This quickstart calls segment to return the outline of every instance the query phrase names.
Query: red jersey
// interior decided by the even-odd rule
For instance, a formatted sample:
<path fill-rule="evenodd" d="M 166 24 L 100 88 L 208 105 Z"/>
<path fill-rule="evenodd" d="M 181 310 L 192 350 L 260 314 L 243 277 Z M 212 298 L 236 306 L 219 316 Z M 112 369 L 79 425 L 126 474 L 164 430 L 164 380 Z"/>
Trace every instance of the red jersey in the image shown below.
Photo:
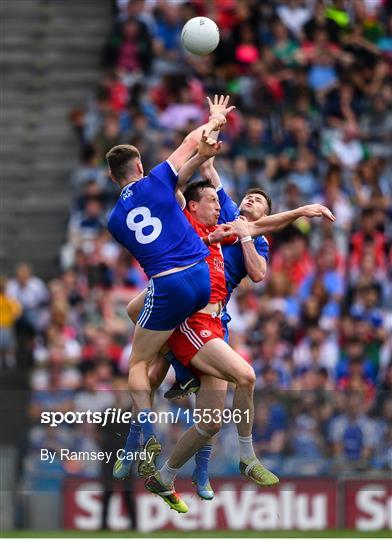
<path fill-rule="evenodd" d="M 228 292 L 227 291 L 224 270 L 224 261 L 220 243 L 215 243 L 207 247 L 209 248 L 210 254 L 206 259 L 210 271 L 211 289 L 210 303 L 216 303 L 223 302 L 227 296 Z M 215 230 L 219 226 L 208 227 L 195 219 L 185 207 L 184 213 L 194 229 L 201 238 L 207 236 Z M 228 244 L 232 244 L 236 242 L 236 237 L 231 237 L 226 239 Z"/>

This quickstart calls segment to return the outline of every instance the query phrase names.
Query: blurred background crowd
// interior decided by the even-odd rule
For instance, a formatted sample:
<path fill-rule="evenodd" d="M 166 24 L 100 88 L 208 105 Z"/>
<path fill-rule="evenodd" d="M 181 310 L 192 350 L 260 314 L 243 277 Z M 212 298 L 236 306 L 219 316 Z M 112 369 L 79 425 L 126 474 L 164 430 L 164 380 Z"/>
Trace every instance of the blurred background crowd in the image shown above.
<path fill-rule="evenodd" d="M 189 131 L 209 117 L 204 96 L 228 92 L 236 106 L 221 137 L 225 145 L 215 164 L 226 190 L 239 202 L 248 187 L 259 186 L 271 195 L 274 213 L 317 201 L 327 205 L 337 217 L 336 223 L 303 219 L 270 238 L 270 256 L 266 281 L 255 285 L 246 279 L 231 300 L 231 345 L 253 365 L 257 375 L 254 442 L 265 463 L 281 474 L 326 474 L 392 468 L 392 154 L 392 10 L 387 0 L 294 0 L 261 2 L 257 0 L 172 1 L 116 0 L 108 27 L 108 40 L 102 56 L 102 80 L 88 104 L 70 112 L 70 120 L 80 143 L 80 164 L 72 174 L 73 197 L 66 242 L 60 254 L 61 272 L 49 283 L 42 282 L 28 265 L 20 264 L 13 278 L 0 280 L 1 368 L 13 369 L 16 348 L 28 350 L 32 361 L 30 423 L 23 467 L 28 482 L 55 470 L 58 478 L 68 475 L 98 476 L 99 462 L 59 463 L 57 470 L 39 460 L 39 448 L 93 450 L 113 444 L 114 433 L 104 433 L 93 425 L 44 428 L 39 421 L 42 410 L 69 411 L 129 406 L 126 379 L 133 328 L 125 313 L 125 306 L 147 283 L 137 262 L 113 241 L 106 229 L 107 216 L 119 193 L 108 178 L 104 154 L 119 142 L 138 146 L 146 171 L 165 158 Z M 220 28 L 221 41 L 216 51 L 205 58 L 186 54 L 180 43 L 181 28 L 189 18 L 200 15 L 210 16 Z M 229 474 L 237 471 L 235 426 L 225 425 L 217 441 L 211 468 L 214 474 Z M 186 424 L 156 426 L 166 454 Z M 161 397 L 174 380 L 171 372 L 156 397 L 156 409 L 163 410 L 192 406 L 192 398 L 171 404 Z"/>

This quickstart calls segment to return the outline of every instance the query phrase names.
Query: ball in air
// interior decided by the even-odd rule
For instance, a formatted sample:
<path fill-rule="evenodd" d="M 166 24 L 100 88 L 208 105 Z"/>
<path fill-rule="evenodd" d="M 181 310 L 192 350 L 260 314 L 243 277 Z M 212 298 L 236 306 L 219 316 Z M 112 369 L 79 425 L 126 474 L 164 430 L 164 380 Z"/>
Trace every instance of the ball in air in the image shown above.
<path fill-rule="evenodd" d="M 220 39 L 218 27 L 214 21 L 206 17 L 195 17 L 186 22 L 182 30 L 181 37 L 182 43 L 186 50 L 193 54 L 202 56 L 207 55 L 214 51 L 218 44 Z"/>

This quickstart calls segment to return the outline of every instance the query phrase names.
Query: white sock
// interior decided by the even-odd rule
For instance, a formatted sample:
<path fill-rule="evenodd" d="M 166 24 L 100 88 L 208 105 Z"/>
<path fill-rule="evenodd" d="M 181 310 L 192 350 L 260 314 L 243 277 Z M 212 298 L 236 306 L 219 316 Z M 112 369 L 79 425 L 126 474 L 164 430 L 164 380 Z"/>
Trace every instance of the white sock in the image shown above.
<path fill-rule="evenodd" d="M 256 457 L 253 446 L 252 435 L 245 437 L 238 436 L 238 438 L 240 446 L 240 460 L 242 461 L 246 461 Z"/>
<path fill-rule="evenodd" d="M 170 486 L 173 482 L 177 474 L 179 469 L 175 469 L 168 466 L 168 461 L 166 461 L 163 466 L 159 471 L 160 476 L 162 483 L 168 486 Z"/>

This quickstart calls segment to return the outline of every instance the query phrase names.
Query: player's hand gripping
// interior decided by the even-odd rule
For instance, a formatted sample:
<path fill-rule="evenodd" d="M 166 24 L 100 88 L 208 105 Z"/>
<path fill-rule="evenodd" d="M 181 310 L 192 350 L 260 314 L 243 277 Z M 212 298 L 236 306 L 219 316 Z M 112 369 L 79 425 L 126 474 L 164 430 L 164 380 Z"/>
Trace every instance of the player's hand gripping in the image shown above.
<path fill-rule="evenodd" d="M 325 217 L 332 222 L 336 222 L 336 218 L 328 208 L 320 204 L 312 204 L 301 207 L 301 212 L 302 216 L 311 218 L 316 217 Z"/>
<path fill-rule="evenodd" d="M 199 142 L 198 149 L 198 154 L 207 160 L 208 159 L 215 156 L 220 150 L 222 146 L 222 141 L 217 141 L 211 138 L 206 136 L 205 131 L 203 131 L 202 136 Z"/>
<path fill-rule="evenodd" d="M 235 234 L 234 230 L 231 224 L 226 223 L 218 226 L 213 232 L 208 235 L 208 242 L 209 244 L 218 243 L 222 241 L 222 240 Z"/>
<path fill-rule="evenodd" d="M 215 94 L 213 102 L 207 95 L 207 100 L 209 107 L 210 115 L 209 120 L 215 119 L 223 125 L 226 123 L 226 118 L 229 113 L 236 107 L 234 106 L 227 107 L 230 99 L 229 95 L 223 96 L 225 95 L 219 95 Z"/>
<path fill-rule="evenodd" d="M 250 234 L 250 233 L 247 219 L 243 216 L 239 216 L 235 221 L 229 223 L 232 227 L 234 232 L 238 237 L 239 239 L 244 238 L 251 235 Z"/>

